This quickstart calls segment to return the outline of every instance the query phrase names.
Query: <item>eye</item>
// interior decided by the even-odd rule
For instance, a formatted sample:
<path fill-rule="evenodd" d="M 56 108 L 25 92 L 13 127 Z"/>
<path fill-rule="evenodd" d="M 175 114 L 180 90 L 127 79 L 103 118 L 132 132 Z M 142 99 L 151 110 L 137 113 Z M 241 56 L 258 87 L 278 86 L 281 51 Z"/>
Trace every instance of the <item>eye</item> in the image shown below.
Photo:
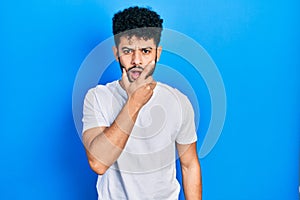
<path fill-rule="evenodd" d="M 123 49 L 123 54 L 127 55 L 132 53 L 132 49 Z"/>
<path fill-rule="evenodd" d="M 151 50 L 149 49 L 142 49 L 142 53 L 145 54 L 150 54 L 151 52 Z"/>

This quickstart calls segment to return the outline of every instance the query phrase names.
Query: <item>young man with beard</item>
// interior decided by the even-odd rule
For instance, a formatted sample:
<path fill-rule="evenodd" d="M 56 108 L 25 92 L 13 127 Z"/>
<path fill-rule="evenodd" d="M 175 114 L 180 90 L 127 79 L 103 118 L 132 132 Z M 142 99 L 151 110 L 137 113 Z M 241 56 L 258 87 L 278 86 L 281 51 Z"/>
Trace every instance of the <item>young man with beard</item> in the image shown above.
<path fill-rule="evenodd" d="M 105 85 L 101 85 L 89 90 L 85 98 L 83 113 L 83 140 L 91 168 L 99 175 L 97 183 L 98 199 L 108 200 L 133 199 L 131 200 L 157 199 L 161 200 L 168 199 L 178 199 L 180 186 L 176 178 L 176 168 L 175 163 L 177 150 L 181 165 L 184 194 L 187 200 L 198 200 L 202 198 L 201 172 L 196 149 L 197 134 L 195 130 L 193 109 L 187 97 L 177 90 L 165 84 L 155 81 L 152 76 L 157 62 L 160 57 L 163 48 L 159 45 L 163 21 L 157 13 L 147 8 L 131 7 L 113 15 L 113 29 L 115 44 L 113 51 L 122 71 L 122 78 Z"/>

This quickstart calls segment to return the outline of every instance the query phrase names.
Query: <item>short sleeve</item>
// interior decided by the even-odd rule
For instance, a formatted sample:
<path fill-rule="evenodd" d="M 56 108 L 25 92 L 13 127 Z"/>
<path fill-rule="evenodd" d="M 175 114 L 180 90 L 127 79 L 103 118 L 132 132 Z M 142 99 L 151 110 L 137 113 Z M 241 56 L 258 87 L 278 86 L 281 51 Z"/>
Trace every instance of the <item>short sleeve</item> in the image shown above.
<path fill-rule="evenodd" d="M 194 115 L 194 111 L 192 106 L 190 102 L 186 96 L 184 96 L 182 107 L 182 121 L 178 134 L 176 138 L 176 142 L 180 144 L 190 144 L 196 141 L 197 141 L 197 134 L 195 128 Z"/>
<path fill-rule="evenodd" d="M 101 102 L 97 97 L 95 93 L 96 92 L 95 87 L 94 89 L 90 89 L 87 93 L 84 100 L 83 111 L 83 120 L 82 118 L 83 125 L 83 129 L 82 133 L 88 129 L 96 127 L 105 126 L 109 126 L 109 124 L 105 118 L 102 111 L 104 110 L 102 109 L 101 108 Z"/>

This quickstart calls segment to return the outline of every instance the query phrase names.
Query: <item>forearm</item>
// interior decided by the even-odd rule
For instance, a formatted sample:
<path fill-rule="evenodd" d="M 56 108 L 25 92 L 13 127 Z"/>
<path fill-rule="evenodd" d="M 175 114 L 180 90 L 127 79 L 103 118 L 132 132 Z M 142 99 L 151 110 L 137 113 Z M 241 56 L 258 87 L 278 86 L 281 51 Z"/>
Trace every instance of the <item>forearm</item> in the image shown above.
<path fill-rule="evenodd" d="M 85 138 L 85 146 L 89 154 L 88 153 L 90 164 L 94 171 L 101 174 L 105 172 L 107 168 L 111 166 L 118 158 L 122 152 L 126 145 L 128 139 L 132 130 L 138 114 L 140 108 L 132 103 L 128 100 L 110 127 L 105 128 L 104 130 L 99 130 L 95 133 L 85 133 L 86 137 Z M 87 137 L 90 135 L 90 138 Z"/>
<path fill-rule="evenodd" d="M 202 200 L 202 183 L 201 170 L 200 165 L 198 159 L 197 160 L 193 162 L 190 166 L 186 167 L 182 167 L 183 187 L 186 200 Z"/>
<path fill-rule="evenodd" d="M 154 65 L 149 65 L 144 68 L 138 79 L 133 82 L 129 81 L 127 74 L 124 68 L 123 69 L 122 80 L 120 81 L 121 87 L 127 92 L 128 99 L 124 106 L 110 127 L 96 127 L 95 129 L 91 129 L 87 131 L 83 134 L 83 140 L 85 144 L 87 154 L 91 167 L 95 172 L 99 174 L 103 174 L 119 157 L 125 147 L 125 146 L 133 128 L 139 112 L 142 107 L 148 102 L 152 95 L 156 84 L 153 80 L 151 76 L 147 77 L 148 73 L 154 68 Z"/>

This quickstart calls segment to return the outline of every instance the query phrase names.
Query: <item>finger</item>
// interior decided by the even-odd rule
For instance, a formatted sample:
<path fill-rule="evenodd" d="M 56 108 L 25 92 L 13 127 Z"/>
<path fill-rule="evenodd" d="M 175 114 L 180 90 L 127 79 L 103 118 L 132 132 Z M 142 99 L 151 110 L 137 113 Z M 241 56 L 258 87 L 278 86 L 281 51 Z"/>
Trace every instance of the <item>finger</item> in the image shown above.
<path fill-rule="evenodd" d="M 153 91 L 156 85 L 156 82 L 151 82 L 153 83 L 148 83 L 148 84 L 144 86 L 147 91 Z"/>
<path fill-rule="evenodd" d="M 153 81 L 154 82 L 149 83 L 150 89 L 153 90 L 155 89 L 153 88 L 155 88 L 157 83 Z"/>
<path fill-rule="evenodd" d="M 153 78 L 154 77 L 150 76 L 146 79 L 143 79 L 143 81 L 146 85 L 147 84 L 154 82 Z"/>
<path fill-rule="evenodd" d="M 149 84 L 155 81 L 153 79 L 151 76 L 146 79 L 139 79 L 139 78 L 135 81 L 136 85 L 139 85 L 140 87 L 144 86 L 145 87 Z"/>
<path fill-rule="evenodd" d="M 122 69 L 122 81 L 126 89 L 130 84 L 130 82 L 129 82 L 126 70 L 123 68 Z"/>
<path fill-rule="evenodd" d="M 145 95 L 146 98 L 151 98 L 152 94 L 153 96 L 153 91 L 150 87 L 150 85 L 148 89 L 148 85 L 146 91 L 147 89 L 147 93 Z"/>
<path fill-rule="evenodd" d="M 152 74 L 151 73 L 154 69 L 155 63 L 154 59 L 153 61 L 149 62 L 145 67 L 139 78 L 140 79 L 147 79 L 150 75 L 148 74 Z"/>
<path fill-rule="evenodd" d="M 149 83 L 146 87 L 147 90 L 151 90 L 151 87 Z"/>

